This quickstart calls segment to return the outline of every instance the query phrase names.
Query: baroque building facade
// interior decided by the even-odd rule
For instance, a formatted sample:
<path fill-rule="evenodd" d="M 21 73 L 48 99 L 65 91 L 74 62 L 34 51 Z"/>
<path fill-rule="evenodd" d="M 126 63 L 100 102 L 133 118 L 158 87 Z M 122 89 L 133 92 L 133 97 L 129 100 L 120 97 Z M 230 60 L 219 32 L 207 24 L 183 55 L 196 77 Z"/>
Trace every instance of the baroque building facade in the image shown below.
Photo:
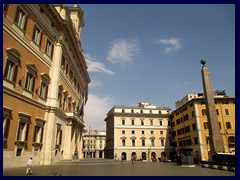
<path fill-rule="evenodd" d="M 107 117 L 105 118 L 106 126 L 106 147 L 105 156 L 106 158 L 128 160 L 134 159 L 137 160 L 150 160 L 151 157 L 154 158 L 165 156 L 169 158 L 173 157 L 172 137 L 171 132 L 171 128 L 169 118 L 171 111 L 168 107 L 158 107 L 147 102 L 141 102 L 136 106 L 129 107 L 123 106 L 115 106 L 107 113 Z"/>
<path fill-rule="evenodd" d="M 188 148 L 192 149 L 194 159 L 198 161 L 205 160 L 210 160 L 209 132 L 207 119 L 205 99 L 203 93 L 195 93 L 193 94 L 187 94 L 183 99 L 176 102 L 176 110 L 173 111 L 170 118 L 171 120 L 173 143 L 173 145 L 177 153 L 180 148 Z M 216 91 L 214 94 L 214 98 L 219 125 L 220 129 L 220 133 L 223 139 L 224 145 L 224 149 L 225 153 L 231 153 L 235 154 L 235 98 L 226 95 L 225 91 Z"/>
<path fill-rule="evenodd" d="M 82 151 L 83 153 L 83 158 L 94 158 L 101 159 L 105 158 L 104 153 L 105 148 L 106 144 L 106 131 L 100 130 L 84 130 L 83 135 L 83 147 Z"/>
<path fill-rule="evenodd" d="M 78 152 L 79 156 L 82 157 L 82 133 L 84 126 L 84 117 L 83 110 L 88 98 L 88 85 L 90 81 L 86 63 L 81 45 L 81 30 L 84 25 L 84 17 L 82 9 L 76 5 L 69 7 L 59 4 L 54 5 L 50 4 L 3 4 L 3 13 L 3 139 L 3 167 L 25 166 L 26 162 L 29 157 L 33 157 L 33 165 L 47 165 L 52 163 L 61 159 L 71 159 L 74 152 Z"/>

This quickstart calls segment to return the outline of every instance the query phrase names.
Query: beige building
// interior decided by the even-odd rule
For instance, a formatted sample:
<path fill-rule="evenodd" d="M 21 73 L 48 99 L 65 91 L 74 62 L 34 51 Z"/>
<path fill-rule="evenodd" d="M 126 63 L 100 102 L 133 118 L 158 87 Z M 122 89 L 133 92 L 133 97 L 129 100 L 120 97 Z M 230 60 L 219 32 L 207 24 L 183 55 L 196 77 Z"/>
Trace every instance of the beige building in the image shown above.
<path fill-rule="evenodd" d="M 76 5 L 69 7 L 63 5 L 41 4 L 3 4 L 3 86 L 3 167 L 25 166 L 28 158 L 33 156 L 33 165 L 40 164 L 46 165 L 61 159 L 71 159 L 74 151 L 78 151 L 80 158 L 82 155 L 82 133 L 84 126 L 83 108 L 88 98 L 88 84 L 90 80 L 81 44 L 81 30 L 84 25 L 84 20 L 83 11 Z"/>
<path fill-rule="evenodd" d="M 115 106 L 107 113 L 107 117 L 105 118 L 106 124 L 106 153 L 104 157 L 114 159 L 112 158 L 118 159 L 131 160 L 131 158 L 146 160 L 148 160 L 152 157 L 160 157 L 165 155 L 170 159 L 173 155 L 172 138 L 169 117 L 171 110 L 165 107 L 158 107 L 149 103 L 145 102 L 139 102 L 137 107 Z"/>
<path fill-rule="evenodd" d="M 106 131 L 98 130 L 84 130 L 83 135 L 83 148 L 82 150 L 83 154 L 83 158 L 104 158 L 104 152 L 106 144 Z"/>
<path fill-rule="evenodd" d="M 173 144 L 176 150 L 184 147 L 193 149 L 193 155 L 196 160 L 208 160 L 209 158 L 210 145 L 209 144 L 209 135 L 208 124 L 207 120 L 205 99 L 203 93 L 195 93 L 186 95 L 183 99 L 176 102 L 176 110 L 172 112 L 171 117 Z M 219 123 L 220 131 L 224 144 L 224 153 L 231 153 L 235 154 L 235 98 L 226 95 L 225 91 L 216 91 L 214 94 L 215 105 Z"/>

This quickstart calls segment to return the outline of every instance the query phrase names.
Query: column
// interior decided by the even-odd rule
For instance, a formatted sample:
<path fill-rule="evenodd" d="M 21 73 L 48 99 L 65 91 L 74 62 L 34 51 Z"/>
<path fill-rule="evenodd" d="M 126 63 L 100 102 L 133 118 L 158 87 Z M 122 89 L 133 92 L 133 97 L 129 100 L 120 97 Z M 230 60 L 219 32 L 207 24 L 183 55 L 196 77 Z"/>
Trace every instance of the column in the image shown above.
<path fill-rule="evenodd" d="M 51 82 L 49 86 L 48 96 L 47 99 L 47 103 L 46 103 L 48 108 L 46 111 L 45 115 L 45 119 L 47 120 L 44 128 L 44 132 L 43 145 L 40 164 L 43 165 L 47 165 L 51 164 L 51 156 L 55 154 L 54 153 L 55 137 L 54 137 L 56 129 L 55 124 L 55 110 L 57 106 L 58 90 L 60 74 L 61 65 L 62 53 L 62 46 L 64 38 L 63 35 L 60 35 L 54 45 L 54 51 L 52 63 L 49 74 L 50 74 Z"/>
<path fill-rule="evenodd" d="M 210 74 L 208 69 L 205 65 L 206 62 L 203 56 L 201 61 L 202 65 L 202 71 L 201 69 L 202 75 L 203 86 L 204 92 L 206 105 L 207 117 L 208 121 L 209 137 L 210 146 L 211 154 L 218 152 L 224 152 L 224 148 L 223 141 L 220 131 L 219 123 L 218 121 L 218 117 L 216 113 L 216 109 L 215 105 L 214 96 L 210 79 Z"/>

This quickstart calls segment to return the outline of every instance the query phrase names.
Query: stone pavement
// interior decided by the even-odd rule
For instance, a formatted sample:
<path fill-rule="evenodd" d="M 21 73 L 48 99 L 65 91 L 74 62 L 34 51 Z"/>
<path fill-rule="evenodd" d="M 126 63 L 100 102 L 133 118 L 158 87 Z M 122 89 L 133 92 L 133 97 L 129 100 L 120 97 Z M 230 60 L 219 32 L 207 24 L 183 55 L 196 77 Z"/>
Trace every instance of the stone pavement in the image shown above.
<path fill-rule="evenodd" d="M 196 167 L 185 167 L 177 166 L 176 163 L 150 162 L 144 162 L 138 161 L 133 163 L 130 161 L 125 161 L 105 159 L 82 159 L 78 161 L 64 160 L 52 165 L 44 166 L 33 166 L 33 175 L 25 175 L 26 167 L 11 168 L 7 168 L 3 169 L 3 176 L 235 176 L 235 172 L 224 171 L 215 169 L 203 168 L 199 165 L 196 165 Z"/>

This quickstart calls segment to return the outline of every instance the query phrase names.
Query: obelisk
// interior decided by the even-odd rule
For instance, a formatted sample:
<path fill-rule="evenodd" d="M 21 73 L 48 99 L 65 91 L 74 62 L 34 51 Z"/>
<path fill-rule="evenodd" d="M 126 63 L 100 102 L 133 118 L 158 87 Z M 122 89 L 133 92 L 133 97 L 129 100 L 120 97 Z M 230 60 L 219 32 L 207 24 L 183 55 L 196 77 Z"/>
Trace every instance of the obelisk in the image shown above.
<path fill-rule="evenodd" d="M 202 68 L 201 72 L 202 74 L 202 79 L 204 92 L 206 107 L 207 118 L 208 122 L 209 136 L 209 140 L 211 155 L 215 154 L 218 152 L 224 152 L 224 146 L 223 139 L 221 135 L 220 130 L 217 113 L 216 112 L 215 102 L 214 99 L 214 95 L 211 84 L 209 71 L 205 64 L 206 64 L 206 61 L 204 57 L 202 56 L 201 60 Z"/>

